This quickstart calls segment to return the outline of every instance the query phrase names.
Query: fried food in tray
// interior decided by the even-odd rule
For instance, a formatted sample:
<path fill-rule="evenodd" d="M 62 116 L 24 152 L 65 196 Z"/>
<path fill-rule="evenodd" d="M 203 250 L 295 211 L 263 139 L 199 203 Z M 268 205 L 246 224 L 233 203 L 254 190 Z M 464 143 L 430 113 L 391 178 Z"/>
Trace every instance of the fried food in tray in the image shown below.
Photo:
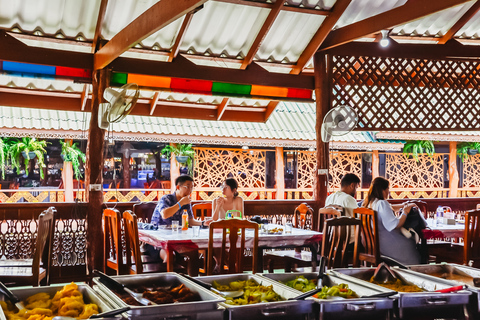
<path fill-rule="evenodd" d="M 88 319 L 91 315 L 99 313 L 97 304 L 85 304 L 83 298 L 82 294 L 74 282 L 63 287 L 62 290 L 58 291 L 52 299 L 48 293 L 42 292 L 36 294 L 29 297 L 24 301 L 25 309 L 17 311 L 16 307 L 9 302 L 0 301 L 0 304 L 8 320 L 50 320 L 55 316 L 65 316 L 80 319 Z"/>
<path fill-rule="evenodd" d="M 134 291 L 138 293 L 142 293 L 143 297 L 157 304 L 168 304 L 172 303 L 183 302 L 200 301 L 200 297 L 189 289 L 183 283 L 177 286 L 173 286 L 169 288 L 161 287 L 155 285 L 151 288 L 144 287 L 144 286 L 132 289 Z M 126 293 L 122 294 L 122 293 L 115 292 L 115 294 L 121 298 L 126 304 L 134 306 L 143 306 Z"/>

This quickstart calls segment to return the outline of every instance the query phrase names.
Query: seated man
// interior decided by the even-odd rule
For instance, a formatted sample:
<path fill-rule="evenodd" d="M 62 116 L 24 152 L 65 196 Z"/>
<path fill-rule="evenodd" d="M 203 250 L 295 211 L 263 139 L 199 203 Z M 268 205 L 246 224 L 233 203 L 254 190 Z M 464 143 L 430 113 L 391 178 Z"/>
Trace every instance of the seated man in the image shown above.
<path fill-rule="evenodd" d="M 341 190 L 328 196 L 325 202 L 325 206 L 334 205 L 340 206 L 344 208 L 343 214 L 348 217 L 353 217 L 353 209 L 358 208 L 357 202 L 354 197 L 355 197 L 356 191 L 360 183 L 360 180 L 355 174 L 349 173 L 342 178 L 341 183 Z"/>

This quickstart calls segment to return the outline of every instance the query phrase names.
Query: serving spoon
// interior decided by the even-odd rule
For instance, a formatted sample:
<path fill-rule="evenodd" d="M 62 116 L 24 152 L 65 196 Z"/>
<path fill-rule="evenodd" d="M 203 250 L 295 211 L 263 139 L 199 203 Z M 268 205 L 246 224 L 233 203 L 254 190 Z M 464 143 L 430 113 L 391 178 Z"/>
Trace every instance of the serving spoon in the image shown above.
<path fill-rule="evenodd" d="M 244 295 L 244 291 L 243 290 L 231 291 L 220 291 L 214 288 L 213 285 L 209 284 L 185 274 L 181 273 L 181 277 L 182 276 L 195 283 L 201 286 L 218 294 L 223 297 L 236 298 Z"/>
<path fill-rule="evenodd" d="M 23 309 L 25 309 L 25 307 L 22 301 L 12 292 L 1 282 L 0 283 L 0 292 L 2 292 L 11 302 L 15 304 L 15 305 L 19 311 Z"/>
<path fill-rule="evenodd" d="M 130 310 L 130 306 L 126 306 L 128 307 L 125 307 L 108 311 L 90 316 L 88 319 L 101 318 L 107 318 L 112 317 L 114 316 Z M 53 320 L 77 320 L 76 318 L 65 316 L 56 316 L 51 319 Z"/>

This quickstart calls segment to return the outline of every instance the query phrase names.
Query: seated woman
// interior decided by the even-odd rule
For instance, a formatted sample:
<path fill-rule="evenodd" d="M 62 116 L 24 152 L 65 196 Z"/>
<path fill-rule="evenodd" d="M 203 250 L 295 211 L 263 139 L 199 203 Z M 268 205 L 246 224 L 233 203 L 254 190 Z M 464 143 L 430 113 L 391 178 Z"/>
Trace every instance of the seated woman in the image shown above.
<path fill-rule="evenodd" d="M 404 264 L 420 264 L 420 255 L 416 248 L 416 244 L 413 238 L 407 239 L 400 230 L 406 220 L 407 216 L 410 212 L 411 208 L 416 205 L 412 203 L 407 203 L 393 206 L 386 200 L 389 196 L 389 181 L 382 177 L 378 177 L 373 180 L 367 196 L 363 203 L 363 207 L 369 208 L 377 212 L 378 226 L 378 233 L 380 249 L 380 254 L 390 257 Z M 394 214 L 401 209 L 403 207 L 403 213 L 398 217 Z"/>
<path fill-rule="evenodd" d="M 241 212 L 243 218 L 245 218 L 244 211 L 244 203 L 242 198 L 237 195 L 238 184 L 236 180 L 232 178 L 227 178 L 221 186 L 222 192 L 225 197 L 217 197 L 213 202 L 212 208 L 213 212 L 212 216 L 214 221 L 222 219 L 225 219 L 226 212 L 229 210 L 237 210 Z M 237 214 L 233 216 L 239 216 Z"/>

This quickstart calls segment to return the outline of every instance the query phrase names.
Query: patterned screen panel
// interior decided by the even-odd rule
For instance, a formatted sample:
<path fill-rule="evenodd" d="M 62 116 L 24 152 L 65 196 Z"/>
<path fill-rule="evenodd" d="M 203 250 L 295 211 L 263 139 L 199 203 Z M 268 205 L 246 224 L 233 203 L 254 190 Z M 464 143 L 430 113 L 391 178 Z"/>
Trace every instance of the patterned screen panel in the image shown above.
<path fill-rule="evenodd" d="M 333 63 L 334 73 L 332 107 L 340 105 L 348 105 L 355 108 L 359 116 L 359 126 L 364 130 L 424 130 L 428 131 L 455 130 L 467 130 L 480 127 L 480 103 L 480 78 L 478 74 L 480 67 L 480 62 L 474 61 L 450 61 L 373 57 L 333 56 Z"/>
<path fill-rule="evenodd" d="M 239 188 L 265 188 L 266 174 L 266 151 L 262 150 L 216 149 L 212 148 L 195 148 L 195 163 L 194 174 L 195 186 L 199 188 L 206 188 L 219 187 L 226 178 L 235 178 L 239 184 Z"/>
<path fill-rule="evenodd" d="M 467 188 L 472 187 L 480 187 L 480 155 L 476 154 L 475 156 L 470 156 L 464 161 L 463 166 L 463 187 Z"/>
<path fill-rule="evenodd" d="M 386 154 L 386 169 L 385 173 L 386 177 L 390 182 L 390 188 L 444 188 L 444 154 L 435 154 L 431 157 L 425 154 L 419 154 L 419 161 L 417 161 L 410 156 L 407 156 L 399 153 L 397 154 Z"/>

